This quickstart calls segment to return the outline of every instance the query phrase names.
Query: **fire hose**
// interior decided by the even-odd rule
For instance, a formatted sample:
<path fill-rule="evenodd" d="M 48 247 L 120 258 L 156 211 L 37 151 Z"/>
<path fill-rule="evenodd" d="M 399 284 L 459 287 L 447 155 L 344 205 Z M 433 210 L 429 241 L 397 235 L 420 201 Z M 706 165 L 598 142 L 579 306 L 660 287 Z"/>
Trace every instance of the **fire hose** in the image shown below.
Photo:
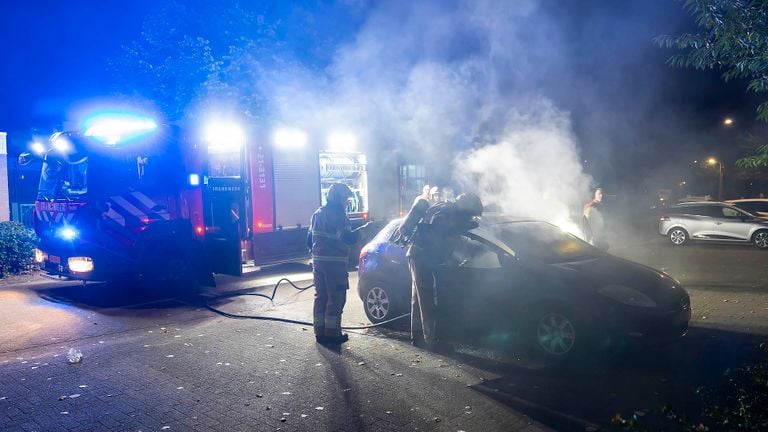
<path fill-rule="evenodd" d="M 271 303 L 273 302 L 278 288 L 282 282 L 287 282 L 295 289 L 301 292 L 314 287 L 314 283 L 302 288 L 287 278 L 282 278 L 274 285 L 271 295 L 251 292 L 237 292 L 229 294 L 225 294 L 205 300 L 205 307 L 209 310 L 217 314 L 228 318 L 239 319 L 249 319 L 280 322 L 308 326 L 313 326 L 312 322 L 276 317 L 260 315 L 250 315 L 236 314 L 223 311 L 211 305 L 211 302 L 216 300 L 244 296 L 255 296 L 268 299 Z M 401 319 L 410 316 L 410 312 L 397 317 L 374 324 L 359 326 L 342 326 L 341 329 L 346 330 L 359 330 L 378 327 Z"/>

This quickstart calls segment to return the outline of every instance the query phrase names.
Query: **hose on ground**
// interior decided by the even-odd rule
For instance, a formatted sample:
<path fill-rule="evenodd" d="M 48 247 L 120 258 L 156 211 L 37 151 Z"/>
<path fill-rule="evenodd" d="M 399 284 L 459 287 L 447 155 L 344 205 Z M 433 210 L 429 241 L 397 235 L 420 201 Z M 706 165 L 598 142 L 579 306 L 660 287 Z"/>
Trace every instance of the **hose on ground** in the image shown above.
<path fill-rule="evenodd" d="M 223 311 L 211 305 L 211 302 L 220 299 L 244 296 L 255 296 L 265 298 L 273 302 L 278 288 L 283 282 L 287 282 L 295 289 L 302 292 L 315 286 L 313 284 L 303 287 L 297 285 L 292 281 L 286 278 L 281 278 L 273 287 L 271 295 L 251 292 L 237 292 L 226 294 L 211 298 L 205 300 L 205 306 L 208 310 L 225 317 L 235 319 L 249 319 L 269 321 L 309 326 L 313 326 L 312 322 L 260 315 L 251 315 L 235 314 Z M 410 316 L 410 312 L 391 319 L 374 324 L 358 326 L 342 326 L 341 329 L 346 330 L 360 330 L 378 327 L 401 319 Z"/>

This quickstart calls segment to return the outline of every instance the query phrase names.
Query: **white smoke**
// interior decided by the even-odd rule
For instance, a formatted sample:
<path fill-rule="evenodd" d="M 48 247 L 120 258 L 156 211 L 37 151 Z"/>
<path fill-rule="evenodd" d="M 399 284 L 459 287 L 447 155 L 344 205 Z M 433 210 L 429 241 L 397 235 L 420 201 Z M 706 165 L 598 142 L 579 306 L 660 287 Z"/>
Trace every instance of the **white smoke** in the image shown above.
<path fill-rule="evenodd" d="M 524 218 L 544 219 L 563 226 L 588 197 L 589 179 L 583 172 L 569 116 L 537 91 L 552 70 L 562 70 L 558 27 L 543 14 L 537 1 L 474 0 L 436 1 L 398 1 L 377 3 L 370 8 L 368 18 L 349 43 L 338 47 L 334 62 L 320 73 L 298 68 L 286 68 L 265 78 L 263 86 L 277 118 L 287 123 L 298 122 L 309 127 L 336 127 L 354 132 L 383 158 L 393 154 L 406 155 L 443 168 L 442 179 L 452 178 L 464 188 L 478 191 L 486 203 L 495 203 L 505 212 Z"/>
<path fill-rule="evenodd" d="M 572 221 L 574 212 L 579 209 L 588 193 L 591 179 L 583 173 L 578 153 L 576 140 L 573 134 L 568 114 L 558 110 L 547 100 L 539 100 L 532 103 L 525 112 L 512 112 L 506 122 L 506 129 L 500 139 L 480 144 L 479 148 L 460 155 L 455 162 L 457 180 L 470 188 L 475 188 L 487 206 L 518 218 L 544 220 L 558 225 L 570 232 L 579 233 L 578 224 Z"/>

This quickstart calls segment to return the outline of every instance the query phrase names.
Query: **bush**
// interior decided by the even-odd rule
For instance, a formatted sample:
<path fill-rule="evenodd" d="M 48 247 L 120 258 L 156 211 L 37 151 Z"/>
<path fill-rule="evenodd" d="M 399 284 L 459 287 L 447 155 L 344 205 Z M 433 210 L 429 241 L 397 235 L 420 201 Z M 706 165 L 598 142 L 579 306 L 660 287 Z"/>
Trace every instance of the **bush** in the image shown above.
<path fill-rule="evenodd" d="M 7 274 L 13 274 L 22 272 L 30 269 L 34 263 L 34 251 L 35 243 L 37 239 L 33 231 L 27 228 L 19 222 L 0 222 L 0 279 Z"/>

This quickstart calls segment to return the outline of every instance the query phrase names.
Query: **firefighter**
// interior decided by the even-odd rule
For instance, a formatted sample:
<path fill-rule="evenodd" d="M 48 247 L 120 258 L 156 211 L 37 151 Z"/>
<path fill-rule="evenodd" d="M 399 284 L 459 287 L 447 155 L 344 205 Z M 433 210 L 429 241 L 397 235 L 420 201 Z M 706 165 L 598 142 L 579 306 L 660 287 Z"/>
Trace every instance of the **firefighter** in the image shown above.
<path fill-rule="evenodd" d="M 406 225 L 399 235 L 402 241 L 408 245 L 407 253 L 412 280 L 411 335 L 413 344 L 435 350 L 443 347 L 437 335 L 437 319 L 439 303 L 438 294 L 438 281 L 435 273 L 438 265 L 447 262 L 462 233 L 478 226 L 475 218 L 482 214 L 483 204 L 476 194 L 462 194 L 453 202 L 440 202 L 425 208 L 423 201 L 416 201 L 404 222 L 419 220 L 413 232 L 409 232 L 410 227 Z"/>
<path fill-rule="evenodd" d="M 335 183 L 329 188 L 326 204 L 315 211 L 311 218 L 308 246 L 310 248 L 313 265 L 313 276 L 315 288 L 315 295 L 313 313 L 314 331 L 317 342 L 339 344 L 348 341 L 348 335 L 341 332 L 341 317 L 349 285 L 347 265 L 350 246 L 356 243 L 357 235 L 352 229 L 345 211 L 347 202 L 353 195 L 349 187 L 341 183 Z"/>

